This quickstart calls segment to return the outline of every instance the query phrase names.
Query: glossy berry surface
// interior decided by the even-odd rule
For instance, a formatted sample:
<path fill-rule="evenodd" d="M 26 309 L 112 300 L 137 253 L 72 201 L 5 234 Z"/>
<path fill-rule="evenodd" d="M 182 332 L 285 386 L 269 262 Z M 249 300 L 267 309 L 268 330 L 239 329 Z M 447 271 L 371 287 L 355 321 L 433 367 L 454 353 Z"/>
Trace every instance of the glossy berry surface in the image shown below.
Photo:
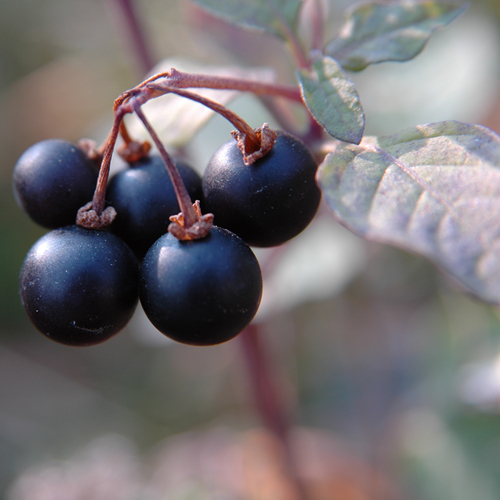
<path fill-rule="evenodd" d="M 225 143 L 212 157 L 203 176 L 203 188 L 205 199 L 205 211 L 214 213 L 214 223 L 235 233 L 251 245 L 265 247 L 280 245 L 297 235 L 307 226 L 314 216 L 320 203 L 321 193 L 315 181 L 317 165 L 310 151 L 299 139 L 283 131 L 278 131 L 278 137 L 271 151 L 251 165 L 244 165 L 242 155 L 235 140 Z"/>
<path fill-rule="evenodd" d="M 103 342 L 121 330 L 131 318 L 138 301 L 138 263 L 129 247 L 119 237 L 104 231 L 87 230 L 76 226 L 69 226 L 48 233 L 38 240 L 29 251 L 23 263 L 20 274 L 20 294 L 23 305 L 29 317 L 38 330 L 51 339 L 59 343 L 76 346 L 88 346 Z"/>
<path fill-rule="evenodd" d="M 133 250 L 138 257 L 142 258 L 153 243 L 161 236 L 166 233 L 169 223 L 169 216 L 178 214 L 180 210 L 172 183 L 162 160 L 160 156 L 151 156 L 118 173 L 111 178 L 107 189 L 106 198 L 110 205 L 117 211 L 117 215 L 111 226 L 111 231 L 121 237 Z M 180 161 L 176 161 L 176 165 L 188 192 L 193 201 L 202 199 L 201 177 L 191 167 Z"/>
<path fill-rule="evenodd" d="M 36 143 L 25 151 L 16 163 L 13 174 L 13 188 L 16 201 L 35 222 L 49 229 L 54 229 L 75 223 L 76 215 L 79 208 L 91 201 L 96 187 L 98 172 L 93 163 L 78 147 L 67 141 L 56 139 L 51 139 Z"/>
<path fill-rule="evenodd" d="M 180 241 L 169 233 L 161 237 L 149 250 L 142 263 L 140 277 L 140 299 L 145 312 L 149 319 L 159 331 L 176 341 L 193 345 L 214 345 L 230 340 L 238 334 L 251 322 L 259 307 L 262 293 L 262 275 L 257 259 L 246 243 L 234 234 L 224 229 L 213 226 L 207 237 L 187 242 Z"/>

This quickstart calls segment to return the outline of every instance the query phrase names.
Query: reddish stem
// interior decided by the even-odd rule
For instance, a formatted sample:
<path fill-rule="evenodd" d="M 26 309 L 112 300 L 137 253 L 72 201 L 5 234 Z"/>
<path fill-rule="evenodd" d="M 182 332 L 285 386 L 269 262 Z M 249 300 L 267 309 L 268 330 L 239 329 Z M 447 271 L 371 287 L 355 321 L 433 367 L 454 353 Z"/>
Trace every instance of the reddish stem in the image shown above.
<path fill-rule="evenodd" d="M 289 424 L 281 403 L 280 399 L 269 370 L 269 363 L 264 354 L 258 333 L 258 328 L 255 324 L 251 324 L 238 336 L 242 344 L 243 352 L 251 377 L 252 387 L 254 396 L 259 413 L 265 425 L 282 441 L 288 439 L 288 432 Z"/>
<path fill-rule="evenodd" d="M 296 86 L 262 82 L 256 80 L 200 74 L 192 74 L 179 71 L 172 67 L 170 70 L 152 77 L 147 82 L 155 81 L 159 89 L 163 83 L 157 80 L 165 79 L 165 87 L 188 88 L 207 88 L 221 90 L 234 90 L 248 92 L 258 95 L 269 95 L 280 96 L 293 101 L 303 103 L 300 91 Z"/>
<path fill-rule="evenodd" d="M 172 68 L 166 72 L 154 75 L 133 88 L 122 93 L 114 102 L 115 113 L 121 107 L 123 114 L 134 112 L 127 102 L 133 98 L 142 104 L 154 98 L 170 93 L 176 93 L 197 101 L 210 107 L 224 116 L 235 125 L 240 132 L 244 130 L 249 146 L 256 143 L 256 136 L 254 131 L 239 117 L 219 104 L 202 97 L 196 94 L 181 90 L 188 88 L 208 88 L 220 90 L 233 90 L 250 92 L 259 95 L 279 96 L 303 104 L 300 90 L 295 86 L 261 82 L 254 80 L 198 74 L 190 74 L 181 72 Z M 109 137 L 98 150 L 102 152 L 108 143 Z M 121 128 L 127 133 L 124 124 Z"/>
<path fill-rule="evenodd" d="M 322 5 L 321 0 L 314 0 L 312 8 L 312 25 L 313 33 L 312 48 L 315 49 L 320 50 L 323 48 L 324 38 L 324 23 L 325 13 Z"/>
<path fill-rule="evenodd" d="M 243 134 L 245 134 L 246 140 L 246 148 L 249 153 L 260 149 L 260 140 L 255 131 L 239 116 L 224 106 L 216 102 L 192 92 L 174 87 L 170 87 L 169 92 L 195 101 L 211 109 L 225 118 L 234 125 L 237 130 Z M 153 83 L 149 88 L 156 90 L 156 86 Z M 168 87 L 163 87 L 162 90 L 168 89 Z"/>
<path fill-rule="evenodd" d="M 126 145 L 127 144 L 128 145 L 133 142 L 133 140 L 130 136 L 127 128 L 123 119 L 120 125 L 120 134 Z"/>
<path fill-rule="evenodd" d="M 139 102 L 134 100 L 132 105 L 135 112 L 144 125 L 156 146 L 164 162 L 172 182 L 179 206 L 184 218 L 184 224 L 186 228 L 193 226 L 198 220 L 198 216 L 193 208 L 192 201 L 183 182 L 179 172 L 177 168 L 159 138 L 155 131 L 143 113 Z"/>
<path fill-rule="evenodd" d="M 259 335 L 259 327 L 252 322 L 239 336 L 243 353 L 248 369 L 256 406 L 264 424 L 280 442 L 286 455 L 289 478 L 294 485 L 300 500 L 307 500 L 304 486 L 298 475 L 297 468 L 290 444 L 290 424 L 287 413 L 282 402 L 270 369 L 270 363 L 263 344 Z"/>
<path fill-rule="evenodd" d="M 151 70 L 154 65 L 154 59 L 151 54 L 150 46 L 146 39 L 145 32 L 139 19 L 132 0 L 116 0 L 123 14 L 128 33 L 131 39 L 131 44 L 136 53 L 137 60 L 142 74 L 144 74 Z"/>
<path fill-rule="evenodd" d="M 103 158 L 100 169 L 97 183 L 92 202 L 92 209 L 99 215 L 101 215 L 105 207 L 105 198 L 107 183 L 109 175 L 111 160 L 113 152 L 123 119 L 124 113 L 119 110 L 116 110 L 113 125 L 110 133 L 106 141 L 106 145 L 104 151 Z"/>
<path fill-rule="evenodd" d="M 228 89 L 252 92 L 256 94 L 281 96 L 299 102 L 303 102 L 298 87 L 266 83 L 250 80 L 207 75 L 182 73 L 173 68 L 166 72 L 153 76 L 131 89 L 123 93 L 116 99 L 114 104 L 115 118 L 112 129 L 108 137 L 98 151 L 103 152 L 103 159 L 93 201 L 93 208 L 99 216 L 105 208 L 105 195 L 111 158 L 116 142 L 118 134 L 121 133 L 126 143 L 132 141 L 123 122 L 124 115 L 131 112 L 136 111 L 151 135 L 167 165 L 173 164 L 161 142 L 142 112 L 139 107 L 149 100 L 169 93 L 173 93 L 200 103 L 220 114 L 230 121 L 245 138 L 245 149 L 249 154 L 259 150 L 261 146 L 261 140 L 254 130 L 240 117 L 222 105 L 185 89 L 186 87 L 201 88 Z M 196 217 L 190 198 L 188 203 L 183 182 L 178 182 L 175 165 L 169 172 L 178 191 L 179 204 L 184 215 L 186 227 L 190 227 Z"/>
<path fill-rule="evenodd" d="M 308 68 L 310 65 L 308 60 L 300 43 L 288 22 L 283 16 L 281 11 L 275 7 L 272 1 L 267 3 L 272 9 L 276 19 L 279 23 L 281 29 L 286 41 L 289 43 L 291 51 L 296 63 L 299 68 Z"/>
<path fill-rule="evenodd" d="M 239 132 L 245 135 L 245 144 L 248 152 L 259 151 L 261 142 L 255 131 L 238 115 L 216 102 L 184 89 L 157 84 L 158 75 L 147 80 L 136 87 L 125 92 L 116 99 L 114 105 L 115 118 L 110 134 L 99 150 L 103 151 L 103 159 L 93 200 L 93 208 L 99 216 L 105 208 L 105 195 L 111 159 L 119 132 L 127 143 L 132 141 L 123 120 L 125 114 L 135 111 L 146 127 L 165 162 L 173 183 L 178 199 L 180 208 L 184 215 L 186 228 L 197 222 L 197 217 L 188 194 L 177 170 L 154 130 L 149 123 L 142 112 L 140 106 L 151 99 L 169 93 L 174 93 L 178 95 L 195 101 L 208 107 L 223 116 L 235 126 Z"/>

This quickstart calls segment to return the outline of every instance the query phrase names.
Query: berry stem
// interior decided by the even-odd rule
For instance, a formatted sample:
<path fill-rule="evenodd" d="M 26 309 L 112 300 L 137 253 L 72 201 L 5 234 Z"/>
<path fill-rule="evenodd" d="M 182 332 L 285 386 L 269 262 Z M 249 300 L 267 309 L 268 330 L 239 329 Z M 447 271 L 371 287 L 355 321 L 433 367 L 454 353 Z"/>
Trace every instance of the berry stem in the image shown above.
<path fill-rule="evenodd" d="M 156 88 L 161 89 L 163 86 L 168 89 L 172 87 L 181 88 L 207 88 L 219 90 L 234 90 L 248 92 L 258 95 L 269 95 L 280 96 L 299 103 L 303 103 L 300 91 L 297 86 L 269 83 L 248 79 L 218 76 L 203 74 L 193 74 L 182 72 L 174 68 L 172 68 L 167 71 L 154 76 L 144 82 L 145 85 L 154 82 Z"/>
<path fill-rule="evenodd" d="M 147 119 L 142 111 L 140 102 L 134 99 L 132 105 L 135 112 L 144 125 L 156 146 L 164 162 L 172 182 L 179 206 L 183 215 L 184 222 L 184 226 L 188 228 L 194 225 L 200 218 L 193 207 L 191 199 L 178 170 L 155 131 Z"/>
<path fill-rule="evenodd" d="M 253 129 L 239 116 L 224 106 L 200 95 L 183 89 L 179 89 L 175 87 L 170 87 L 169 92 L 195 101 L 211 109 L 222 116 L 230 122 L 241 134 L 245 134 L 245 146 L 248 152 L 258 151 L 261 146 L 261 140 Z M 156 90 L 154 83 L 150 88 Z"/>
<path fill-rule="evenodd" d="M 106 145 L 104 149 L 103 157 L 100 169 L 97 183 L 92 202 L 92 208 L 96 213 L 97 215 L 101 215 L 104 210 L 105 204 L 105 197 L 110 168 L 111 160 L 113 152 L 123 119 L 124 113 L 118 109 L 115 113 L 113 125 L 109 135 L 105 143 Z"/>
<path fill-rule="evenodd" d="M 120 109 L 125 113 L 134 111 L 137 112 L 141 105 L 153 98 L 159 97 L 166 94 L 172 93 L 199 103 L 213 110 L 231 122 L 244 138 L 246 152 L 250 154 L 261 150 L 262 143 L 261 136 L 253 129 L 238 115 L 219 103 L 188 90 L 175 87 L 158 86 L 153 79 L 147 85 L 141 86 L 126 92 L 115 101 L 115 108 Z"/>
<path fill-rule="evenodd" d="M 244 91 L 264 96 L 279 96 L 303 104 L 303 100 L 300 91 L 297 86 L 268 83 L 250 79 L 217 76 L 213 75 L 195 74 L 185 73 L 170 67 L 168 71 L 154 75 L 145 80 L 135 87 L 124 92 L 114 101 L 115 118 L 119 109 L 120 112 L 119 130 L 126 144 L 134 141 L 130 138 L 123 120 L 123 115 L 135 111 L 130 104 L 132 99 L 141 105 L 152 99 L 170 93 L 174 93 L 199 102 L 219 113 L 231 122 L 241 132 L 245 135 L 245 145 L 250 153 L 259 149 L 261 142 L 254 130 L 237 115 L 218 103 L 183 89 L 192 88 L 207 88 L 219 90 L 227 90 Z M 116 142 L 117 134 L 113 128 L 107 139 L 96 151 L 103 155 L 108 150 L 109 161 Z"/>
<path fill-rule="evenodd" d="M 120 134 L 124 141 L 127 145 L 131 144 L 133 141 L 128 132 L 128 130 L 126 126 L 124 121 L 122 120 L 120 124 L 120 131 L 119 129 Z"/>

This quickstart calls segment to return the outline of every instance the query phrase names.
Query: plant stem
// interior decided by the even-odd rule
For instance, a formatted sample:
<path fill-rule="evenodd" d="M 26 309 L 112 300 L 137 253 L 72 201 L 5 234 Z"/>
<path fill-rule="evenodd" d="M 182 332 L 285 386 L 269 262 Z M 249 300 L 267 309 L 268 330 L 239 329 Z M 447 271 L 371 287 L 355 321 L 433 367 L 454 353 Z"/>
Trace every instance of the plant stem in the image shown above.
<path fill-rule="evenodd" d="M 309 62 L 299 41 L 287 20 L 282 13 L 274 4 L 273 0 L 267 0 L 268 5 L 272 8 L 276 19 L 278 21 L 283 34 L 290 47 L 293 56 L 298 68 L 307 68 L 310 66 Z"/>
<path fill-rule="evenodd" d="M 286 411 L 281 400 L 274 380 L 271 373 L 270 364 L 265 348 L 260 338 L 258 325 L 251 323 L 239 336 L 244 358 L 247 366 L 257 409 L 264 424 L 281 444 L 285 454 L 289 479 L 294 486 L 299 500 L 307 500 L 304 485 L 299 477 L 290 442 L 290 422 Z"/>
<path fill-rule="evenodd" d="M 312 44 L 312 49 L 322 50 L 324 42 L 324 22 L 325 14 L 321 0 L 313 0 L 312 13 L 312 22 L 311 20 L 313 37 Z"/>
<path fill-rule="evenodd" d="M 126 126 L 124 121 L 122 121 L 120 125 L 120 134 L 123 140 L 127 145 L 133 142 L 133 141 L 128 132 L 128 130 Z"/>
<path fill-rule="evenodd" d="M 98 177 L 97 183 L 92 202 L 92 209 L 100 216 L 104 210 L 105 204 L 105 198 L 107 183 L 109 175 L 111 160 L 113 152 L 123 119 L 124 113 L 119 110 L 116 110 L 113 125 L 109 135 L 105 143 L 105 147 Z"/>
<path fill-rule="evenodd" d="M 155 131 L 143 113 L 141 108 L 139 102 L 135 101 L 133 105 L 135 112 L 144 125 L 154 142 L 164 162 L 174 188 L 178 203 L 184 218 L 184 225 L 188 228 L 194 225 L 198 220 L 198 216 L 193 207 L 192 202 L 184 183 L 177 168 L 159 138 Z"/>
<path fill-rule="evenodd" d="M 238 336 L 241 340 L 246 362 L 251 376 L 252 387 L 257 408 L 264 423 L 269 429 L 283 441 L 288 439 L 288 419 L 279 399 L 277 390 L 274 384 L 269 370 L 268 361 L 265 357 L 260 339 L 258 333 L 258 326 L 251 324 Z"/>
<path fill-rule="evenodd" d="M 120 9 L 123 14 L 128 34 L 130 35 L 132 47 L 135 49 L 136 56 L 141 73 L 142 74 L 149 72 L 154 65 L 154 59 L 151 54 L 150 46 L 146 39 L 145 32 L 139 19 L 132 0 L 116 0 Z"/>
<path fill-rule="evenodd" d="M 150 82 L 155 81 L 157 88 L 161 88 L 161 86 L 181 88 L 207 88 L 221 90 L 235 90 L 249 92 L 258 95 L 269 95 L 280 96 L 296 102 L 303 103 L 300 91 L 297 86 L 271 83 L 248 79 L 200 74 L 192 74 L 179 71 L 172 67 L 169 71 L 154 76 L 147 81 L 146 85 Z M 165 79 L 164 85 L 160 80 Z"/>
<path fill-rule="evenodd" d="M 182 89 L 171 87 L 169 92 L 195 101 L 211 109 L 222 116 L 235 126 L 237 130 L 246 136 L 246 140 L 247 150 L 250 152 L 256 151 L 260 149 L 260 140 L 253 128 L 250 127 L 241 117 L 224 106 L 216 102 L 195 93 Z M 156 90 L 154 83 L 149 87 Z M 168 89 L 168 87 L 162 87 L 162 89 Z"/>
<path fill-rule="evenodd" d="M 140 106 L 151 99 L 170 93 L 193 100 L 208 107 L 218 113 L 232 123 L 238 131 L 245 135 L 245 144 L 248 152 L 258 151 L 261 146 L 261 141 L 254 130 L 239 116 L 227 108 L 216 102 L 182 88 L 172 87 L 159 84 L 158 80 L 164 76 L 156 75 L 134 88 L 123 93 L 115 100 L 114 107 L 115 116 L 112 128 L 108 137 L 98 151 L 103 151 L 103 158 L 93 199 L 93 208 L 99 216 L 105 208 L 105 195 L 112 154 L 119 134 L 121 133 L 126 143 L 132 142 L 123 120 L 125 114 L 136 112 L 151 136 L 164 160 L 175 190 L 184 219 L 186 227 L 189 227 L 198 220 L 189 196 L 176 168 L 154 130 L 142 112 Z M 203 87 L 216 81 L 210 77 L 203 81 L 203 75 L 194 75 L 192 82 L 197 81 Z M 234 80 L 232 84 L 243 86 L 242 81 Z M 285 85 L 285 93 L 291 90 Z M 277 91 L 276 87 L 271 86 L 271 90 Z M 180 73 L 173 69 L 173 75 Z M 227 80 L 225 84 L 230 85 Z"/>
<path fill-rule="evenodd" d="M 256 148 L 260 142 L 252 128 L 238 116 L 223 106 L 199 95 L 182 89 L 193 88 L 207 88 L 221 90 L 231 90 L 251 92 L 257 95 L 280 96 L 298 103 L 304 104 L 300 91 L 297 86 L 260 82 L 255 80 L 208 75 L 184 73 L 172 68 L 166 72 L 154 75 L 133 88 L 122 93 L 114 102 L 114 111 L 121 109 L 123 115 L 135 111 L 130 105 L 131 99 L 142 105 L 150 100 L 170 93 L 174 93 L 201 103 L 219 113 L 231 122 L 238 130 L 246 135 L 246 141 L 250 146 L 249 150 Z M 121 124 L 121 129 L 125 142 L 130 138 L 126 130 L 125 124 Z M 108 143 L 108 139 L 98 150 L 103 151 Z"/>

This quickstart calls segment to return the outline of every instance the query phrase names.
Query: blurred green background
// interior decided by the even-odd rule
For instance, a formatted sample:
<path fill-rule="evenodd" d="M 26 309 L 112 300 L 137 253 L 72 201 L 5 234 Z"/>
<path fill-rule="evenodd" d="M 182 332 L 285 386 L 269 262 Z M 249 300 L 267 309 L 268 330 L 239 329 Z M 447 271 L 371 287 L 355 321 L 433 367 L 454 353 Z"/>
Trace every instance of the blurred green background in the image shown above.
<path fill-rule="evenodd" d="M 111 126 L 113 98 L 144 78 L 117 0 L 0 0 L 0 436 L 0 495 L 7 500 L 105 498 L 109 500 L 131 498 L 248 498 L 221 493 L 223 487 L 211 477 L 197 475 L 187 466 L 176 477 L 176 494 L 155 478 L 162 459 L 150 462 L 157 449 L 183 448 L 195 431 L 202 437 L 217 429 L 238 433 L 259 426 L 238 339 L 213 348 L 194 348 L 170 343 L 148 325 L 139 311 L 127 329 L 104 345 L 78 350 L 49 342 L 34 329 L 24 315 L 17 292 L 18 271 L 27 250 L 45 231 L 30 221 L 14 203 L 10 175 L 17 159 L 31 143 L 54 136 L 74 141 L 86 136 L 101 142 Z M 297 425 L 324 430 L 348 445 L 350 452 L 369 468 L 376 469 L 398 493 L 394 498 L 423 500 L 500 499 L 500 318 L 497 310 L 461 293 L 452 282 L 424 260 L 396 249 L 361 241 L 336 224 L 323 206 L 316 223 L 331 226 L 330 240 L 313 227 L 283 250 L 283 261 L 267 276 L 268 298 L 258 324 L 268 347 L 283 397 Z M 475 2 L 462 17 L 433 37 L 424 52 L 410 63 L 377 65 L 353 76 L 367 115 L 367 134 L 388 134 L 418 123 L 454 119 L 480 123 L 500 132 L 500 34 L 497 4 Z M 155 61 L 180 55 L 207 63 L 274 66 L 281 82 L 294 77 L 286 54 L 281 45 L 266 36 L 244 33 L 207 17 L 184 0 L 137 0 L 135 4 Z M 215 118 L 186 151 L 203 171 L 203 163 L 228 136 L 229 127 Z M 233 105 L 245 117 L 269 119 L 264 109 L 243 98 Z M 102 480 L 103 469 L 112 486 L 110 492 L 84 497 L 85 484 Z M 342 1 L 328 7 L 333 35 L 349 2 Z M 331 499 L 348 500 L 355 497 L 340 493 Z M 364 498 L 381 498 L 371 489 Z M 91 462 L 103 465 L 96 473 Z M 219 469 L 212 476 L 225 476 Z"/>

